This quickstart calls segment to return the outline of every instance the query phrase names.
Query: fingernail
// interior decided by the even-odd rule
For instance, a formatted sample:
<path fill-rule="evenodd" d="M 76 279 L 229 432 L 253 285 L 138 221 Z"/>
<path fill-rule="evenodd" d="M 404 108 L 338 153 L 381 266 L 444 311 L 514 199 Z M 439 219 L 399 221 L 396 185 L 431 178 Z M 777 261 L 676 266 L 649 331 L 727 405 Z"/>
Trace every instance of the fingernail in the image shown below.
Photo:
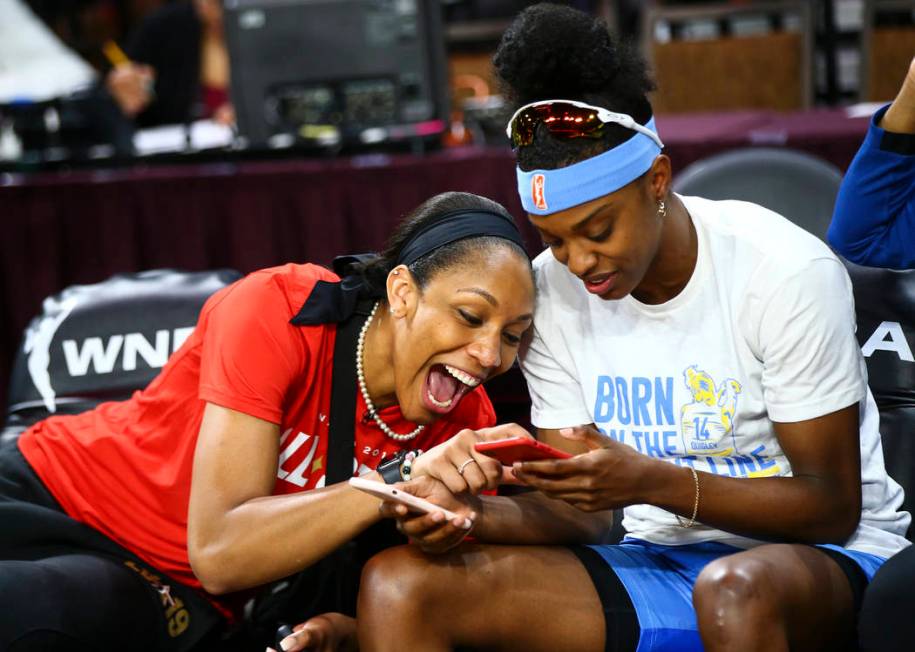
<path fill-rule="evenodd" d="M 437 523 L 442 521 L 446 518 L 444 513 L 440 512 L 434 512 L 432 515 L 432 520 Z"/>
<path fill-rule="evenodd" d="M 294 634 L 293 636 L 289 636 L 281 640 L 280 645 L 281 648 L 284 652 L 292 648 L 296 641 Z"/>
<path fill-rule="evenodd" d="M 473 525 L 473 521 L 469 519 L 465 519 L 462 525 L 463 529 L 467 530 L 471 529 L 472 525 Z"/>
<path fill-rule="evenodd" d="M 573 434 L 574 430 L 573 428 L 561 428 L 559 431 L 561 435 L 569 435 Z"/>

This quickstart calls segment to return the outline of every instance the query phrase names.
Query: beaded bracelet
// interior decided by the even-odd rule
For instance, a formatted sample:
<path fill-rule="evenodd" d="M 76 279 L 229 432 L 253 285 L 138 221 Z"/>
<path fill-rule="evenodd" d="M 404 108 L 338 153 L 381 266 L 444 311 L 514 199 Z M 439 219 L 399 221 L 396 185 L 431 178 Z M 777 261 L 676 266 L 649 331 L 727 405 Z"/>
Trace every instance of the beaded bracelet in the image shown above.
<path fill-rule="evenodd" d="M 413 463 L 419 455 L 423 452 L 420 448 L 415 450 L 412 450 L 406 453 L 400 468 L 401 477 L 403 481 L 410 481 L 412 478 L 412 469 Z"/>

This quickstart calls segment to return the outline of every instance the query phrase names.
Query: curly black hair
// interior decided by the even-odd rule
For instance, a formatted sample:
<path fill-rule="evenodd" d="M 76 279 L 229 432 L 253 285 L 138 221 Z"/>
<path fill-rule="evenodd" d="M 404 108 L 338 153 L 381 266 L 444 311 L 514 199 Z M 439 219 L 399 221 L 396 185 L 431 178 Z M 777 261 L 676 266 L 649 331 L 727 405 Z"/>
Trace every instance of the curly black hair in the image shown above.
<path fill-rule="evenodd" d="M 646 94 L 655 88 L 645 61 L 632 44 L 615 38 L 609 31 L 605 22 L 571 7 L 540 2 L 523 10 L 503 35 L 493 61 L 505 93 L 516 107 L 542 99 L 568 99 L 581 101 L 630 115 L 643 125 L 653 114 Z M 568 140 L 553 138 L 543 126 L 538 128 L 533 143 L 517 150 L 517 161 L 522 170 L 560 168 L 601 153 L 632 137 L 633 132 L 620 126 L 608 125 L 601 140 L 583 138 Z"/>
<path fill-rule="evenodd" d="M 465 192 L 452 191 L 439 194 L 427 200 L 403 218 L 391 235 L 383 251 L 365 263 L 355 266 L 354 270 L 361 275 L 376 294 L 383 295 L 388 274 L 397 264 L 401 251 L 414 235 L 428 225 L 459 211 L 483 211 L 497 213 L 514 222 L 510 213 L 500 204 L 485 197 Z M 507 248 L 512 251 L 530 267 L 530 261 L 525 251 L 515 243 L 502 238 L 491 236 L 479 236 L 464 239 L 442 246 L 416 260 L 408 268 L 422 290 L 436 274 L 460 265 L 475 263 L 479 260 L 477 256 L 485 257 L 500 248 Z"/>

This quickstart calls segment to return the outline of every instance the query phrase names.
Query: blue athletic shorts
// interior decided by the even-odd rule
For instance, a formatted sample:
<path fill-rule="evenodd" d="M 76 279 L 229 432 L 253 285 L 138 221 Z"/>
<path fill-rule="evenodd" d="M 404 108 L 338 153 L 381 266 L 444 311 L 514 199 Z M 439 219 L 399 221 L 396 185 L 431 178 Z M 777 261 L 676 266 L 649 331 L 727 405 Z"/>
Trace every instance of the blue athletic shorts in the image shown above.
<path fill-rule="evenodd" d="M 692 589 L 701 570 L 711 561 L 744 550 L 729 545 L 713 542 L 675 546 L 661 545 L 627 537 L 621 544 L 589 546 L 613 570 L 628 594 L 637 617 L 639 630 L 637 652 L 699 652 L 703 651 L 692 602 Z M 848 550 L 834 545 L 817 545 L 838 562 L 848 576 L 858 603 L 864 587 L 885 560 L 875 555 Z M 854 576 L 863 574 L 864 578 L 856 591 Z M 597 579 L 593 568 L 588 568 L 593 580 Z M 614 649 L 608 632 L 608 650 Z M 603 603 L 607 593 L 598 589 Z M 605 604 L 604 609 L 607 614 L 613 608 Z M 845 558 L 852 560 L 853 564 L 843 563 Z"/>

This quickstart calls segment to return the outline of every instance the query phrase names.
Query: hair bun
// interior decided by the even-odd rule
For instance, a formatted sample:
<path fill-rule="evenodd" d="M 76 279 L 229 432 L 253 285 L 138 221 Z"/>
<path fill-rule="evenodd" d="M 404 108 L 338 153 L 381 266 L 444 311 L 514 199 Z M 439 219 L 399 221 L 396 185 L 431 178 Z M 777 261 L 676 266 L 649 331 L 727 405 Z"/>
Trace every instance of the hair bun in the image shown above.
<path fill-rule="evenodd" d="M 550 97 L 580 98 L 592 94 L 599 94 L 612 85 L 620 71 L 618 47 L 604 22 L 570 7 L 554 4 L 542 3 L 527 8 L 519 14 L 503 36 L 493 61 L 496 71 L 517 103 L 522 104 Z"/>

